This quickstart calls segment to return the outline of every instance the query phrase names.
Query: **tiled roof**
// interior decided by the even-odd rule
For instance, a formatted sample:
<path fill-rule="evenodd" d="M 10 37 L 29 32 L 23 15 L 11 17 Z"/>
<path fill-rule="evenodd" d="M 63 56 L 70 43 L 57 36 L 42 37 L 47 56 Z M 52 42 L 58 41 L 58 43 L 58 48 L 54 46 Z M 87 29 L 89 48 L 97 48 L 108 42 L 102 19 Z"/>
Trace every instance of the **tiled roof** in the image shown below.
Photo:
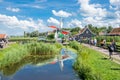
<path fill-rule="evenodd" d="M 0 38 L 6 38 L 6 34 L 0 34 Z"/>
<path fill-rule="evenodd" d="M 83 33 L 86 28 L 82 28 L 84 29 L 81 29 L 79 33 L 81 33 L 79 34 Z"/>
<path fill-rule="evenodd" d="M 120 27 L 119 28 L 115 28 L 108 34 L 111 35 L 120 35 Z"/>

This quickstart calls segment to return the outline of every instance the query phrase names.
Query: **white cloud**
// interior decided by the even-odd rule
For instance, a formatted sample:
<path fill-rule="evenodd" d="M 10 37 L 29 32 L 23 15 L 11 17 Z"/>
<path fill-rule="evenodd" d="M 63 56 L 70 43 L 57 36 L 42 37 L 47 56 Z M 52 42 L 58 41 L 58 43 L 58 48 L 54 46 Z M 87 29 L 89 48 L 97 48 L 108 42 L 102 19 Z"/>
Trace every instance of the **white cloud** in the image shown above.
<path fill-rule="evenodd" d="M 110 9 L 119 10 L 120 10 L 120 0 L 110 0 L 110 5 L 111 3 L 110 8 Z"/>
<path fill-rule="evenodd" d="M 49 23 L 53 25 L 55 25 L 59 26 L 60 24 L 60 22 L 56 19 L 51 17 L 46 21 Z"/>
<path fill-rule="evenodd" d="M 21 10 L 18 8 L 7 7 L 6 10 L 14 12 L 19 12 Z"/>
<path fill-rule="evenodd" d="M 35 27 L 35 25 L 33 21 L 27 20 L 18 20 L 18 18 L 14 16 L 9 16 L 0 14 L 0 24 L 1 24 L 9 28 L 14 28 L 18 27 L 23 29 L 27 29 L 27 27 L 31 27 L 29 26 Z"/>
<path fill-rule="evenodd" d="M 43 9 L 44 7 L 36 5 L 34 5 L 32 6 L 31 4 L 31 7 L 39 9 Z"/>
<path fill-rule="evenodd" d="M 72 21 L 68 23 L 68 26 L 71 27 L 82 27 L 82 22 L 80 20 L 74 19 L 72 20 L 70 20 Z"/>
<path fill-rule="evenodd" d="M 98 26 L 107 26 L 113 23 L 110 22 L 115 22 L 112 24 L 116 24 L 116 22 L 117 18 L 114 16 L 119 16 L 119 15 L 118 11 L 117 13 L 114 13 L 109 11 L 100 4 L 90 4 L 90 0 L 78 0 L 78 2 L 80 5 L 80 14 L 83 16 L 85 17 L 83 17 L 81 23 L 82 21 L 82 25 L 93 24 L 91 25 Z"/>
<path fill-rule="evenodd" d="M 6 31 L 17 29 L 19 30 L 19 29 L 24 31 L 28 31 L 32 29 L 32 31 L 37 30 L 41 31 L 41 32 L 49 30 L 48 29 L 44 23 L 43 20 L 39 19 L 35 21 L 31 18 L 28 20 L 20 20 L 15 16 L 9 16 L 0 14 L 0 23 L 1 27 L 0 25 L 2 31 L 2 28 L 6 29 Z M 18 32 L 19 31 L 15 32 L 18 33 Z"/>
<path fill-rule="evenodd" d="M 91 17 L 89 16 L 94 17 L 96 16 L 99 17 L 97 16 L 101 17 L 105 17 L 107 13 L 106 9 L 102 8 L 103 7 L 99 4 L 90 4 L 89 1 L 91 0 L 78 0 L 78 2 L 80 5 L 80 11 L 83 16 L 86 16 Z"/>
<path fill-rule="evenodd" d="M 56 16 L 63 17 L 67 17 L 72 16 L 72 14 L 64 11 L 62 10 L 61 10 L 57 12 L 54 10 L 52 10 L 52 13 Z"/>

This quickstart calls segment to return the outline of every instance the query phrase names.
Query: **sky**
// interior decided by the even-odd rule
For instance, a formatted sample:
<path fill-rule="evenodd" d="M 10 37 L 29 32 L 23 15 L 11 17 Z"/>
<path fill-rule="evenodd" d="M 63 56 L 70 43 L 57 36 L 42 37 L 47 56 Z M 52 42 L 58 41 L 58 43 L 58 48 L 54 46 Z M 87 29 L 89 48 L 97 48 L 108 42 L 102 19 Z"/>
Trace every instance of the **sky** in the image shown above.
<path fill-rule="evenodd" d="M 93 24 L 91 25 L 99 27 L 106 26 L 119 27 L 120 23 L 120 0 L 0 0 L 0 33 L 4 33 L 10 35 L 23 35 L 23 31 L 30 32 L 37 30 L 40 32 L 42 32 L 51 31 L 52 29 L 47 26 L 49 26 L 53 25 L 59 27 L 60 27 L 60 23 L 62 19 L 63 24 L 63 28 L 71 28 L 78 27 L 82 28 L 86 25 L 89 24 Z"/>

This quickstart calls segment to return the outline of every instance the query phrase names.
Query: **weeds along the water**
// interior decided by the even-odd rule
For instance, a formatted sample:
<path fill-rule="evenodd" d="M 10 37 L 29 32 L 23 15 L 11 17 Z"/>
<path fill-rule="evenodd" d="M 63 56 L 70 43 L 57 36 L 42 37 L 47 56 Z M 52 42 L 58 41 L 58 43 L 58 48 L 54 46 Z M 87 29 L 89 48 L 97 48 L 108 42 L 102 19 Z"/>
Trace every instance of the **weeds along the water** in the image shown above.
<path fill-rule="evenodd" d="M 75 62 L 73 66 L 73 67 L 76 71 L 77 72 L 79 77 L 80 77 L 81 80 L 102 80 L 99 74 L 95 73 L 92 69 L 90 65 L 88 63 L 89 60 L 88 60 L 90 56 L 88 55 L 90 54 L 88 49 L 87 49 L 78 43 L 79 42 L 74 41 L 69 43 L 71 44 L 69 46 L 75 49 L 76 51 L 77 49 L 77 57 Z"/>
<path fill-rule="evenodd" d="M 59 52 L 58 49 L 55 44 L 51 44 L 47 43 L 46 44 L 41 42 L 39 43 L 31 43 L 27 45 L 27 47 L 29 51 L 30 54 L 33 55 L 54 55 L 58 53 Z"/>
<path fill-rule="evenodd" d="M 37 56 L 41 57 L 41 59 L 46 60 L 44 59 L 49 59 L 55 57 L 55 55 L 56 55 L 61 51 L 59 51 L 62 47 L 62 45 L 58 43 L 52 44 L 48 43 L 44 43 L 40 42 L 42 43 L 32 42 L 34 43 L 23 44 L 25 45 L 20 44 L 16 44 L 13 46 L 9 48 L 4 49 L 0 54 L 1 54 L 0 61 L 0 67 L 16 63 L 18 62 L 25 57 L 30 56 L 34 56 L 32 57 Z"/>
<path fill-rule="evenodd" d="M 22 59 L 23 57 L 29 54 L 26 47 L 24 45 L 14 44 L 16 45 L 10 48 L 11 49 L 4 51 L 6 52 L 3 51 L 2 55 L 3 53 L 3 58 L 1 60 L 1 66 L 6 66 L 4 65 L 15 63 Z"/>
<path fill-rule="evenodd" d="M 108 59 L 103 59 L 106 57 L 99 52 L 84 46 L 79 44 L 80 43 L 76 44 L 80 46 L 80 50 L 77 50 L 77 53 L 78 57 L 77 57 L 75 62 L 73 66 L 74 70 L 75 69 L 79 76 L 81 80 L 119 80 L 120 78 L 119 73 L 120 75 L 120 65 L 119 65 Z"/>

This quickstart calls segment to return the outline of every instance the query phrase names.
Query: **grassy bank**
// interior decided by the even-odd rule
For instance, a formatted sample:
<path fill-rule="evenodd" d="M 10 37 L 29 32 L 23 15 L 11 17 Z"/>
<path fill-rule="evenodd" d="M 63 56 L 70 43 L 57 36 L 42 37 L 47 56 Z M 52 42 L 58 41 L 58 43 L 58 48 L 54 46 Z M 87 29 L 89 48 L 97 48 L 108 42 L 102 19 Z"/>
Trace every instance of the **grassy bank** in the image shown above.
<path fill-rule="evenodd" d="M 37 56 L 41 57 L 41 60 L 43 60 L 47 59 L 52 58 L 59 53 L 59 51 L 61 48 L 63 46 L 57 43 L 53 44 L 49 44 L 48 42 L 48 44 L 42 43 L 35 43 L 23 44 L 25 45 L 15 43 L 15 44 L 10 45 L 9 47 L 1 50 L 0 53 L 0 68 L 4 67 L 5 66 L 12 65 L 20 61 L 22 61 L 20 60 L 28 56 Z"/>
<path fill-rule="evenodd" d="M 84 80 L 119 80 L 120 78 L 120 65 L 119 65 L 108 59 L 104 57 L 101 53 L 94 50 L 88 48 L 81 45 L 76 42 L 73 42 L 73 43 L 75 47 L 75 43 L 79 48 L 80 49 L 73 47 L 72 43 L 70 46 L 72 47 L 78 51 L 78 56 L 74 65 L 75 66 L 73 66 L 76 71 L 81 79 Z"/>

